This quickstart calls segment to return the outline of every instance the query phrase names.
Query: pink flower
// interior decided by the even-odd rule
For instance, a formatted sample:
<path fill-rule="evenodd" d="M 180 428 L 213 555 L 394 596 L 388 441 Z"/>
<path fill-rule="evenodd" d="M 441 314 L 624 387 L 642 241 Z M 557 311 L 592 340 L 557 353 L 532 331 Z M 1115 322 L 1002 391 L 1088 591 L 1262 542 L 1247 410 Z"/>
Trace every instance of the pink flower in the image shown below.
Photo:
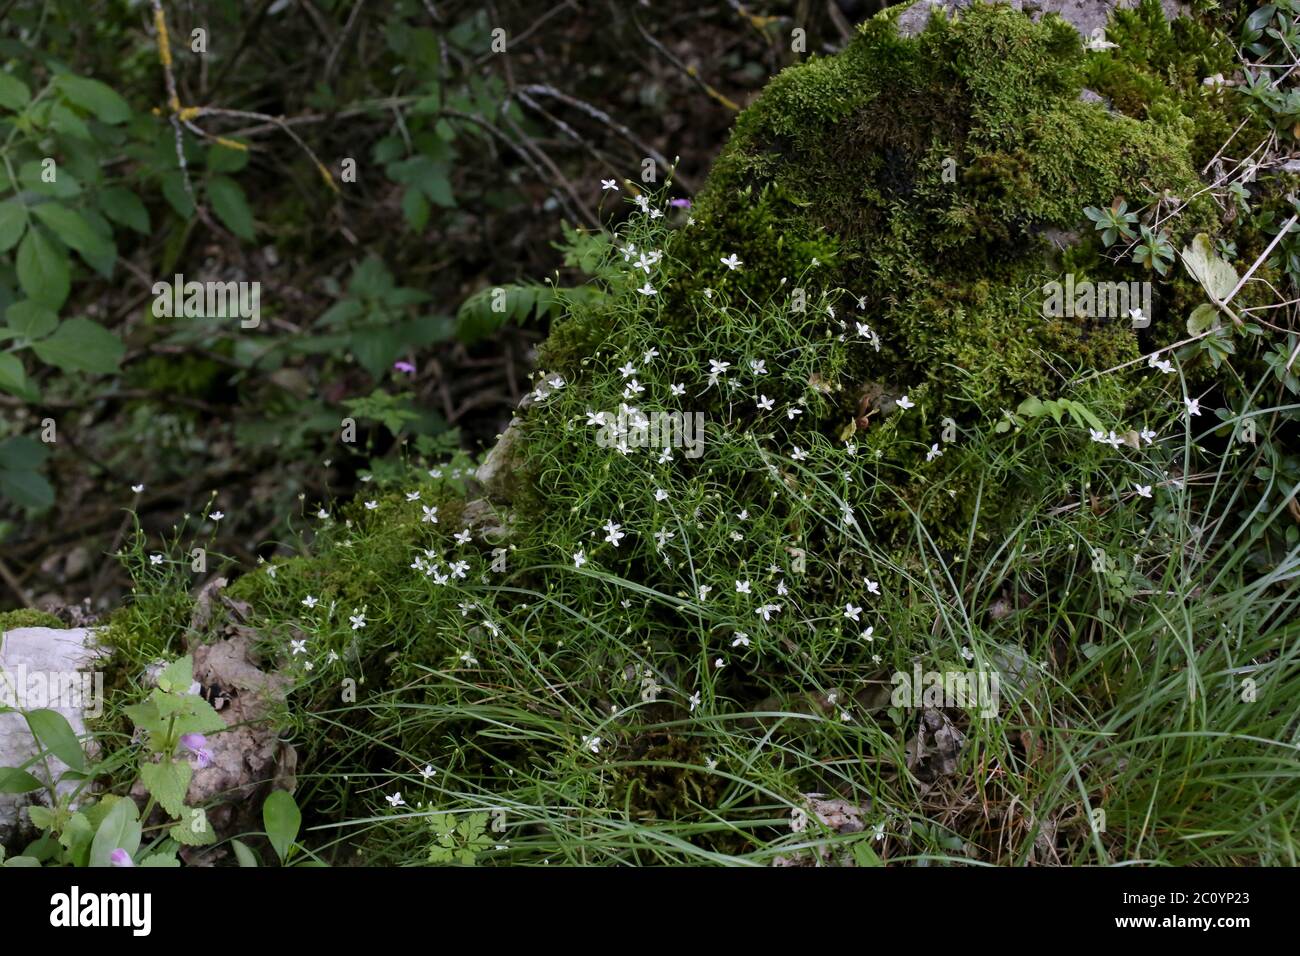
<path fill-rule="evenodd" d="M 393 369 L 400 372 L 411 374 L 415 372 L 416 370 L 415 366 L 411 363 L 404 361 L 398 361 L 393 364 Z"/>

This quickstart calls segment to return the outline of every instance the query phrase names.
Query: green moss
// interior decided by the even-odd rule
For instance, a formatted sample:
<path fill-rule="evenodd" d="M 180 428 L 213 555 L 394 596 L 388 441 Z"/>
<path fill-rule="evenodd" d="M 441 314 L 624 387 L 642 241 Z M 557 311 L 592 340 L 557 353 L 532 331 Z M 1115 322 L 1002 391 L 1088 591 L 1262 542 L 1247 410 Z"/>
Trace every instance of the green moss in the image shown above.
<path fill-rule="evenodd" d="M 32 627 L 42 627 L 63 629 L 66 625 L 54 615 L 46 612 L 33 609 L 20 609 L 12 611 L 0 613 L 0 632 L 19 628 Z"/>

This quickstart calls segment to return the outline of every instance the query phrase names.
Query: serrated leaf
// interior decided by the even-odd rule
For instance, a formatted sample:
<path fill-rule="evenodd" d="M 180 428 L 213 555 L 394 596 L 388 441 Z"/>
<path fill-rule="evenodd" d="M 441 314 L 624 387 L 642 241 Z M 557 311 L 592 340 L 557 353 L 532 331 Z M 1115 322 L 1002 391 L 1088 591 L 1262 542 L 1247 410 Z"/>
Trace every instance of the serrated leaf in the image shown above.
<path fill-rule="evenodd" d="M 140 769 L 140 779 L 148 791 L 171 816 L 179 817 L 184 809 L 184 801 L 194 771 L 187 761 L 164 760 L 158 763 L 144 763 Z"/>
<path fill-rule="evenodd" d="M 104 83 L 89 78 L 63 74 L 55 78 L 55 86 L 69 102 L 93 114 L 101 121 L 108 124 L 115 124 L 125 122 L 131 118 L 131 110 L 128 103 L 118 94 Z"/>
<path fill-rule="evenodd" d="M 1187 319 L 1186 326 L 1189 335 L 1196 336 L 1212 328 L 1218 324 L 1219 311 L 1215 306 L 1208 303 L 1203 303 L 1194 309 Z"/>
<path fill-rule="evenodd" d="M 78 812 L 73 814 L 59 835 L 59 843 L 68 851 L 69 861 L 75 866 L 83 867 L 87 864 L 95 830 L 85 814 Z"/>
<path fill-rule="evenodd" d="M 181 864 L 174 854 L 166 853 L 158 853 L 150 856 L 141 861 L 138 866 L 142 867 L 159 868 L 179 868 Z"/>
<path fill-rule="evenodd" d="M 116 372 L 125 353 L 125 346 L 115 335 L 97 323 L 85 318 L 73 318 L 62 323 L 51 336 L 35 344 L 32 348 L 41 359 L 66 371 L 81 371 L 105 374 Z"/>
<path fill-rule="evenodd" d="M 17 260 L 17 273 L 20 286 L 29 297 L 57 311 L 65 302 L 70 291 L 70 266 L 66 253 L 56 246 L 36 228 L 28 230 L 19 246 Z"/>
<path fill-rule="evenodd" d="M 235 235 L 246 240 L 252 240 L 255 236 L 255 226 L 252 213 L 247 203 L 242 187 L 231 178 L 223 176 L 213 177 L 207 187 L 207 194 L 218 217 Z"/>
<path fill-rule="evenodd" d="M 24 713 L 28 726 L 36 740 L 70 768 L 82 772 L 86 771 L 86 758 L 81 744 L 67 719 L 57 711 L 49 709 L 38 709 Z"/>
<path fill-rule="evenodd" d="M 185 819 L 171 827 L 168 831 L 169 836 L 178 843 L 188 846 L 198 846 L 211 844 L 216 841 L 216 835 L 211 825 L 205 825 L 203 829 L 198 829 L 193 826 L 187 814 Z"/>
<path fill-rule="evenodd" d="M 1201 232 L 1194 238 L 1192 243 L 1182 250 L 1183 261 L 1189 272 L 1202 286 L 1214 300 L 1222 302 L 1236 286 L 1238 279 L 1236 271 L 1230 264 L 1218 257 L 1208 236 Z"/>
<path fill-rule="evenodd" d="M 0 252 L 8 251 L 20 240 L 28 225 L 28 216 L 25 205 L 15 199 L 10 199 L 0 204 Z"/>
<path fill-rule="evenodd" d="M 172 662 L 159 675 L 156 682 L 158 687 L 165 692 L 173 692 L 188 693 L 193 682 L 192 659 L 189 655 L 185 655 Z"/>

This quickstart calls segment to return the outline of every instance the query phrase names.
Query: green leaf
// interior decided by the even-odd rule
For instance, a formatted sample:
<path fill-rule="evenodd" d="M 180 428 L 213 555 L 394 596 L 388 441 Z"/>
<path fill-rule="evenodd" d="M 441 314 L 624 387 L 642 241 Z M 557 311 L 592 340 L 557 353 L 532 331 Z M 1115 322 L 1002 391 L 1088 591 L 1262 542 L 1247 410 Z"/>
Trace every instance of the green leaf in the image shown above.
<path fill-rule="evenodd" d="M 0 767 L 0 794 L 20 794 L 40 789 L 44 786 L 39 779 L 24 771 L 9 767 Z"/>
<path fill-rule="evenodd" d="M 429 203 L 423 192 L 414 187 L 409 187 L 403 192 L 402 203 L 402 211 L 411 230 L 418 233 L 423 231 L 427 225 L 430 213 Z"/>
<path fill-rule="evenodd" d="M 206 159 L 207 168 L 213 173 L 230 173 L 240 171 L 248 164 L 249 154 L 247 150 L 234 149 L 217 143 L 208 151 Z"/>
<path fill-rule="evenodd" d="M 195 827 L 187 812 L 184 819 L 167 830 L 170 837 L 178 843 L 188 846 L 198 846 L 211 844 L 216 841 L 216 835 L 212 827 L 206 824 L 200 829 Z"/>
<path fill-rule="evenodd" d="M 20 506 L 39 510 L 47 508 L 54 503 L 54 489 L 43 476 L 34 470 L 16 470 L 0 469 L 0 493 Z"/>
<path fill-rule="evenodd" d="M 110 867 L 110 856 L 114 850 L 121 848 L 133 857 L 139 847 L 142 829 L 137 819 L 137 809 L 132 799 L 120 799 L 115 802 L 103 819 L 96 831 L 91 847 L 88 863 L 91 867 Z"/>
<path fill-rule="evenodd" d="M 47 308 L 31 300 L 23 300 L 9 306 L 5 313 L 7 324 L 22 337 L 34 341 L 45 337 L 55 330 L 58 324 L 57 314 Z"/>
<path fill-rule="evenodd" d="M 54 177 L 52 183 L 44 180 L 45 164 L 37 161 L 28 161 L 19 168 L 19 180 L 24 187 L 41 196 L 63 199 L 73 198 L 81 193 L 82 187 L 78 179 L 57 163 L 50 168 Z"/>
<path fill-rule="evenodd" d="M 174 817 L 179 817 L 185 807 L 184 801 L 194 771 L 188 762 L 165 759 L 158 763 L 144 763 L 140 769 L 140 779 L 149 792 L 166 811 Z"/>
<path fill-rule="evenodd" d="M 158 853 L 150 856 L 141 861 L 138 866 L 142 867 L 159 868 L 180 868 L 180 862 L 173 853 Z"/>
<path fill-rule="evenodd" d="M 82 371 L 105 374 L 111 374 L 117 370 L 125 353 L 125 346 L 113 333 L 93 321 L 83 318 L 73 318 L 62 323 L 50 337 L 36 343 L 32 348 L 41 359 L 66 371 Z"/>
<path fill-rule="evenodd" d="M 256 856 L 248 846 L 238 839 L 233 839 L 231 842 L 235 855 L 241 867 L 247 868 L 251 867 L 254 868 L 259 866 Z"/>
<path fill-rule="evenodd" d="M 1203 303 L 1194 309 L 1188 318 L 1186 324 L 1187 332 L 1193 336 L 1199 335 L 1218 324 L 1219 311 L 1215 306 L 1208 303 Z"/>
<path fill-rule="evenodd" d="M 141 234 L 148 234 L 150 227 L 148 213 L 143 203 L 136 194 L 123 187 L 111 187 L 100 192 L 98 199 L 99 207 L 108 218 Z"/>
<path fill-rule="evenodd" d="M 49 709 L 40 709 L 26 712 L 24 716 L 33 735 L 39 743 L 61 760 L 71 769 L 82 772 L 86 770 L 85 754 L 75 733 L 66 718 L 56 711 Z"/>
<path fill-rule="evenodd" d="M 8 353 L 0 352 L 0 389 L 20 395 L 27 394 L 27 384 L 24 367 L 20 359 L 15 355 Z"/>
<path fill-rule="evenodd" d="M 93 114 L 102 122 L 112 124 L 125 122 L 131 118 L 131 110 L 127 102 L 111 88 L 99 81 L 63 73 L 55 79 L 55 86 L 69 102 Z"/>
<path fill-rule="evenodd" d="M 292 795 L 282 790 L 276 790 L 267 797 L 263 807 L 263 817 L 264 827 L 272 846 L 282 863 L 285 860 L 301 826 L 301 813 Z"/>
<path fill-rule="evenodd" d="M 30 91 L 26 84 L 19 79 L 9 74 L 0 72 L 0 107 L 15 111 L 21 110 L 31 99 Z"/>
<path fill-rule="evenodd" d="M 8 858 L 2 865 L 7 868 L 34 867 L 40 867 L 40 861 L 34 857 L 23 855 Z"/>
<path fill-rule="evenodd" d="M 21 202 L 11 199 L 0 204 L 0 252 L 7 251 L 17 244 L 27 227 L 28 219 L 26 208 Z"/>
<path fill-rule="evenodd" d="M 235 235 L 246 240 L 252 240 L 255 235 L 255 227 L 252 213 L 248 205 L 242 188 L 232 179 L 222 176 L 212 178 L 207 187 L 208 196 L 218 217 Z"/>
<path fill-rule="evenodd" d="M 174 692 L 188 694 L 190 688 L 193 683 L 192 658 L 187 655 L 179 658 L 167 666 L 159 675 L 156 682 L 158 688 L 165 692 Z"/>
<path fill-rule="evenodd" d="M 189 219 L 194 215 L 195 209 L 193 200 L 186 188 L 183 174 L 177 169 L 160 176 L 161 187 L 164 197 L 182 219 Z"/>
<path fill-rule="evenodd" d="M 20 286 L 29 297 L 55 310 L 59 309 L 67 299 L 70 289 L 70 266 L 66 253 L 56 246 L 37 229 L 31 229 L 26 234 L 19 246 L 17 258 L 17 273 Z"/>
<path fill-rule="evenodd" d="M 59 843 L 68 851 L 69 861 L 75 866 L 83 867 L 87 864 L 95 830 L 86 815 L 80 812 L 73 814 L 59 835 Z"/>
<path fill-rule="evenodd" d="M 32 207 L 32 214 L 51 229 L 65 244 L 79 253 L 89 264 L 93 264 L 92 260 L 116 258 L 116 251 L 112 243 L 96 233 L 79 213 L 58 203 L 45 203 Z"/>
<path fill-rule="evenodd" d="M 1194 239 L 1191 245 L 1182 250 L 1183 261 L 1190 274 L 1198 281 L 1214 301 L 1222 302 L 1235 287 L 1238 279 L 1235 269 L 1228 263 L 1218 257 L 1208 236 L 1201 232 Z"/>

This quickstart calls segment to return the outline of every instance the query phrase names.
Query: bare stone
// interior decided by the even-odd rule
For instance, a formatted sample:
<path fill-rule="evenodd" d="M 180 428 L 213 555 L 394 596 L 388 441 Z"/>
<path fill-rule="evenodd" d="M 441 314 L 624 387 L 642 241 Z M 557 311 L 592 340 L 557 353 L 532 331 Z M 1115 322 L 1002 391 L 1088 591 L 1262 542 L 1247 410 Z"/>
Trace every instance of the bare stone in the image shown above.
<path fill-rule="evenodd" d="M 1091 37 L 1096 30 L 1104 28 L 1112 11 L 1118 8 L 1131 8 L 1137 4 L 1131 0 L 1004 0 L 1014 9 L 1022 11 L 1036 19 L 1047 13 L 1056 13 L 1072 25 L 1085 37 Z M 919 0 L 898 16 L 897 27 L 901 36 L 914 36 L 924 29 L 934 8 L 941 7 L 950 14 L 971 5 L 972 0 Z M 1183 0 L 1160 0 L 1167 20 L 1186 14 L 1191 7 Z"/>
<path fill-rule="evenodd" d="M 77 704 L 84 703 L 92 716 L 103 701 L 75 699 L 77 695 L 56 694 L 54 699 L 31 699 L 28 694 L 34 680 L 47 687 L 51 682 L 74 679 L 75 674 L 93 674 L 95 664 L 107 651 L 96 643 L 91 628 L 58 629 L 45 627 L 27 627 L 5 631 L 0 639 L 0 703 L 29 710 L 50 709 L 63 715 L 80 738 L 87 733 L 86 721 L 87 711 Z M 41 751 L 22 714 L 15 710 L 0 714 L 0 767 L 20 767 Z M 33 801 L 48 797 L 48 791 L 40 790 L 30 794 L 0 794 L 0 845 L 6 845 L 28 831 L 21 810 Z M 70 769 L 65 763 L 52 756 L 26 770 L 47 785 Z M 75 789 L 76 781 L 56 783 L 56 793 L 67 795 Z"/>

